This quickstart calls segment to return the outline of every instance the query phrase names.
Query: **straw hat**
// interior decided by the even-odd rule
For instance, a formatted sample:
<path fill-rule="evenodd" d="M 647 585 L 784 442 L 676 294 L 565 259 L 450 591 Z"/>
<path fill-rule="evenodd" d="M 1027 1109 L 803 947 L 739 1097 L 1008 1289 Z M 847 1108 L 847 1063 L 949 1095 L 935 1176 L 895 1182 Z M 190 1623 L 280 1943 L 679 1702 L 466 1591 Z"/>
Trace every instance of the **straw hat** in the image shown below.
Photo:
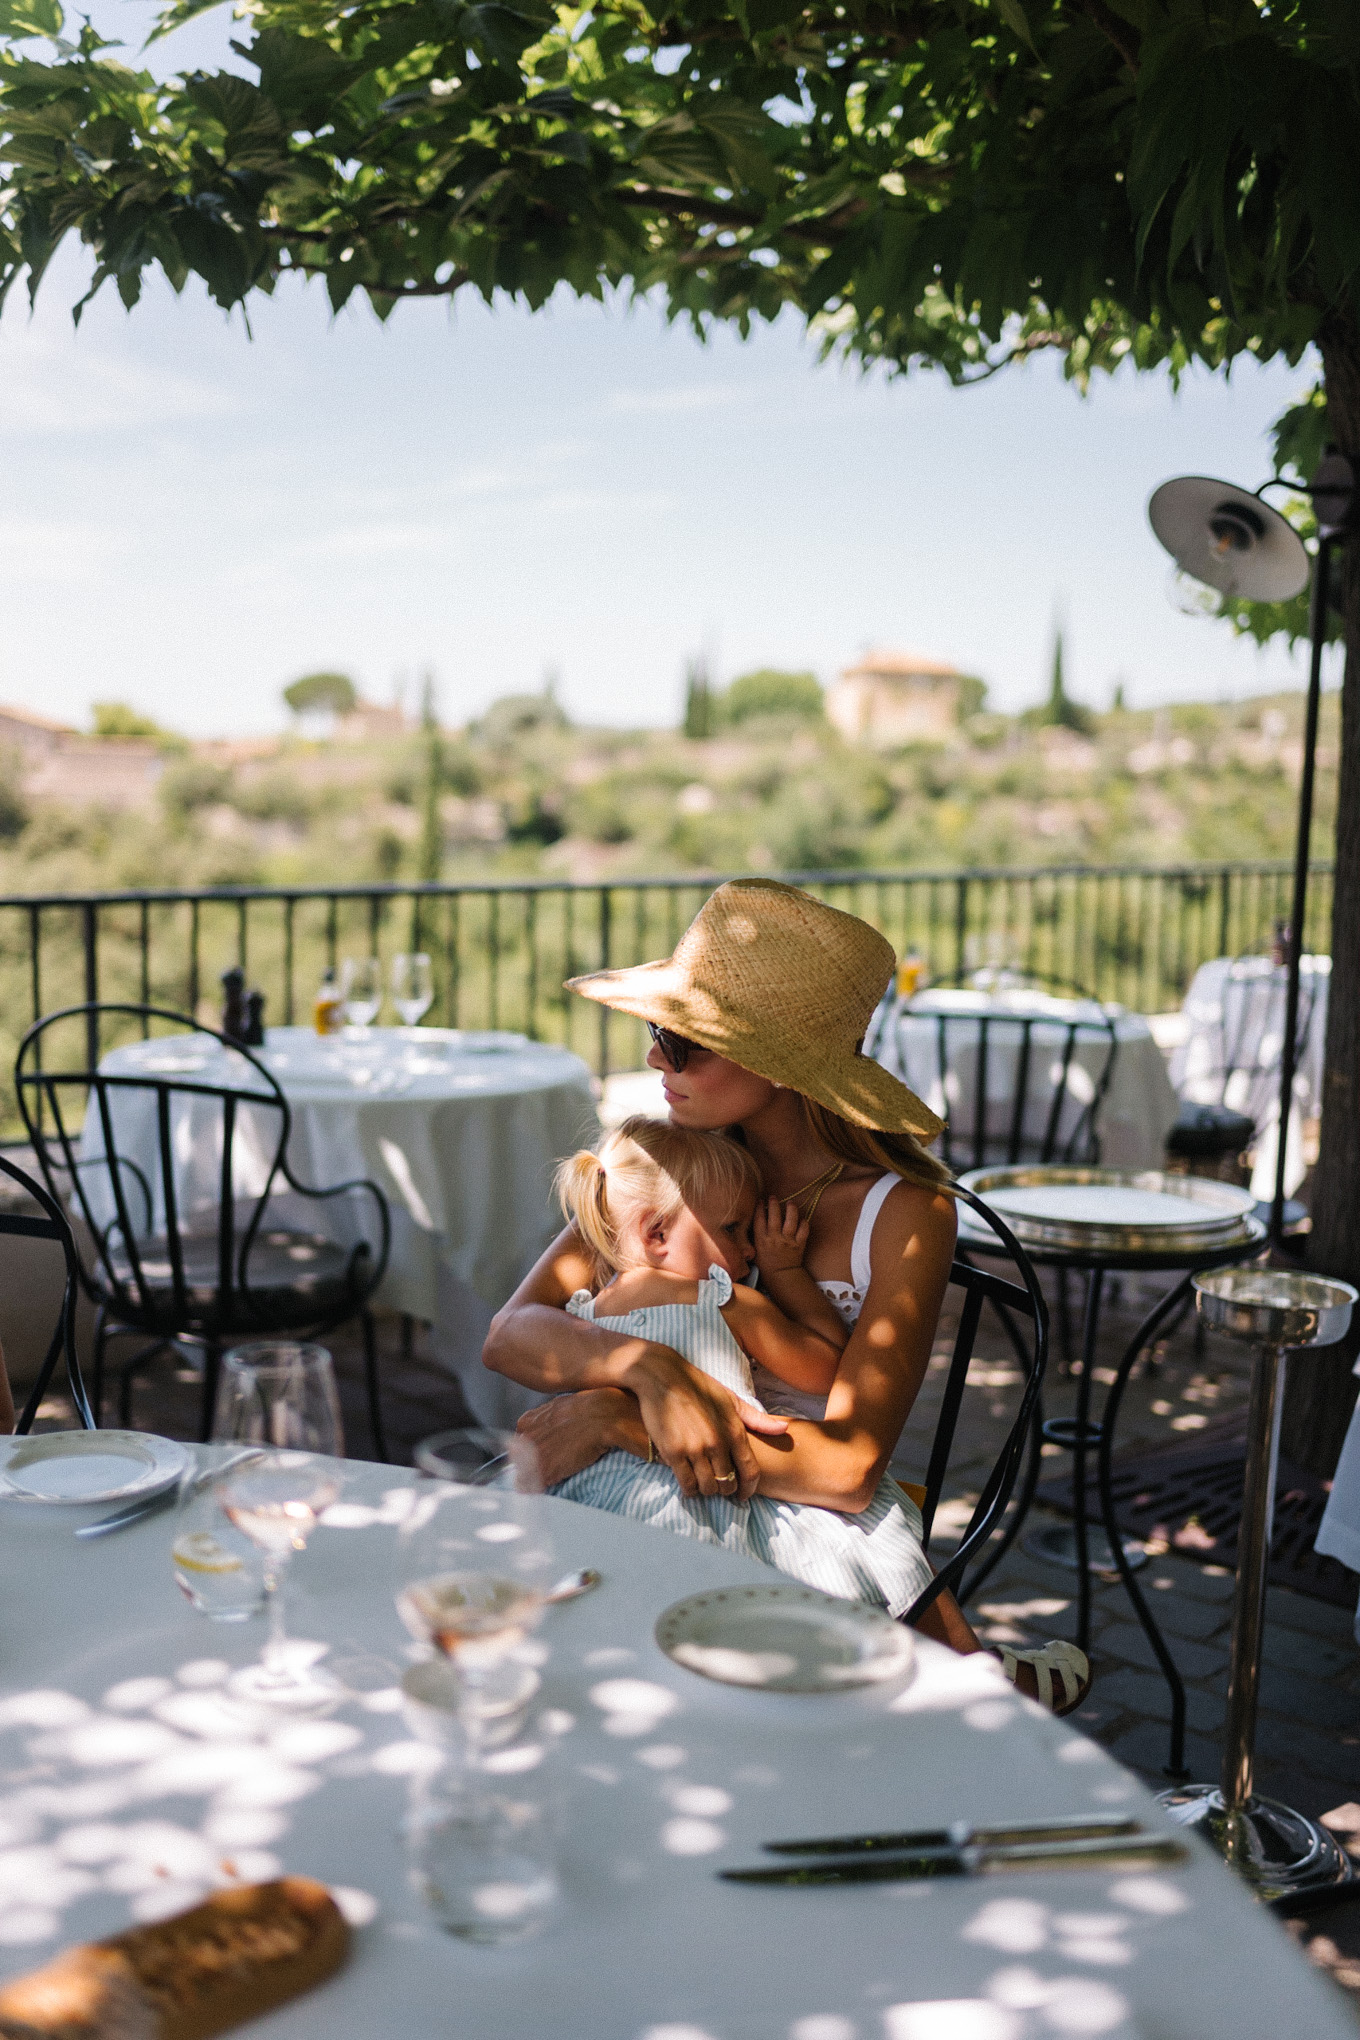
<path fill-rule="evenodd" d="M 865 921 L 826 905 L 800 890 L 773 880 L 753 878 L 724 883 L 708 899 L 669 959 L 569 979 L 568 988 L 611 1008 L 663 1026 L 761 1076 L 804 1095 L 858 1126 L 933 1140 L 943 1124 L 916 1095 L 860 1050 L 867 1027 L 894 971 L 892 946 Z"/>

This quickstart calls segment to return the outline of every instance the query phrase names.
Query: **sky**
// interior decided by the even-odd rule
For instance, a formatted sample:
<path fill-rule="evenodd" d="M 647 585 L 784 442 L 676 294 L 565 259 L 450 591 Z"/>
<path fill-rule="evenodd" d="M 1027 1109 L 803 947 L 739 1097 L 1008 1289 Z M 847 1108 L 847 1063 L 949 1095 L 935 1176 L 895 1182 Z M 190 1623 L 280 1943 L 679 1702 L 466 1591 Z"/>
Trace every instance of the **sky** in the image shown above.
<path fill-rule="evenodd" d="M 321 286 L 292 279 L 229 318 L 192 282 L 179 299 L 159 280 L 129 316 L 108 287 L 73 328 L 69 308 L 85 289 L 89 257 L 72 245 L 48 271 L 34 316 L 17 288 L 0 319 L 0 700 L 85 725 L 92 700 L 121 700 L 190 735 L 245 735 L 284 727 L 280 688 L 307 670 L 344 670 L 372 700 L 416 702 L 422 674 L 434 673 L 443 720 L 462 723 L 501 694 L 538 688 L 550 672 L 576 719 L 635 727 L 675 722 L 687 660 L 704 653 L 719 682 L 758 665 L 814 670 L 825 683 L 871 645 L 914 650 L 985 678 L 991 706 L 1014 712 L 1046 692 L 1055 619 L 1063 621 L 1068 691 L 1102 708 L 1121 679 L 1130 705 L 1234 697 L 1304 684 L 1304 660 L 1234 639 L 1226 626 L 1180 615 L 1166 599 L 1169 564 L 1146 526 L 1146 497 L 1169 474 L 1209 472 L 1253 488 L 1270 473 L 1269 421 L 1312 380 L 1307 369 L 1239 367 L 1230 379 L 1116 376 L 1083 401 L 1044 358 L 963 392 L 926 371 L 902 379 L 826 363 L 791 315 L 743 341 L 721 330 L 705 346 L 650 304 L 584 304 L 562 293 L 541 313 L 471 299 L 401 305 L 384 328 L 357 299 L 333 320 Z M 160 68 L 203 61 L 216 30 L 201 23 L 161 46 Z"/>

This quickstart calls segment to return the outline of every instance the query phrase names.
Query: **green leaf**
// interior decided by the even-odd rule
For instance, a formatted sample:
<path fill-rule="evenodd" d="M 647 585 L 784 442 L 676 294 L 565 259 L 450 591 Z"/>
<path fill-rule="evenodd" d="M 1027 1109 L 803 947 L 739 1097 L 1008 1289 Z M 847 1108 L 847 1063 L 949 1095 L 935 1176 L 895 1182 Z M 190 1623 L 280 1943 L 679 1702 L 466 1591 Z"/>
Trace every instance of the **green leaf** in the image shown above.
<path fill-rule="evenodd" d="M 1038 55 L 1030 25 L 1020 0 L 991 0 L 997 12 L 1008 27 L 1034 54 Z"/>
<path fill-rule="evenodd" d="M 0 0 L 0 36 L 18 40 L 34 37 L 57 38 L 64 24 L 62 9 L 56 0 Z"/>

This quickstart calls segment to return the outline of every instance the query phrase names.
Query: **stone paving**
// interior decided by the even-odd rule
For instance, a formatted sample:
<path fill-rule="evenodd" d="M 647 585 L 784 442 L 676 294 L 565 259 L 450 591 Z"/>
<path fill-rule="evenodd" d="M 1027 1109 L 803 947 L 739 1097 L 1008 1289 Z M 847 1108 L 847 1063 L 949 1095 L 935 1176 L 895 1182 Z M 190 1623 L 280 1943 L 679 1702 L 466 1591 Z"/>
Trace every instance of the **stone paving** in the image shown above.
<path fill-rule="evenodd" d="M 1256 1753 L 1258 1789 L 1328 1823 L 1360 1848 L 1360 1651 L 1353 1633 L 1353 1613 L 1294 1592 L 1271 1589 Z M 1216 1780 L 1224 1710 L 1233 1577 L 1223 1569 L 1175 1552 L 1160 1552 L 1140 1574 L 1187 1686 L 1186 1762 L 1195 1780 Z M 1074 1721 L 1157 1790 L 1165 1786 L 1170 1699 L 1148 1643 L 1117 1580 L 1096 1579 L 1092 1596 L 1094 1689 Z M 1246 1401 L 1248 1360 L 1241 1348 L 1213 1340 L 1198 1354 L 1191 1319 L 1134 1374 L 1121 1418 L 1120 1447 L 1182 1437 Z M 961 1533 L 975 1494 L 1005 1435 L 1020 1376 L 1001 1334 L 985 1321 L 963 1405 L 951 1477 L 937 1527 L 940 1548 Z M 1023 1535 L 985 1585 L 971 1614 L 985 1642 L 1023 1647 L 1074 1633 L 1075 1575 L 1031 1555 Z M 419 1331 L 410 1357 L 403 1357 L 396 1323 L 383 1324 L 384 1407 L 394 1459 L 408 1464 L 416 1439 L 465 1419 L 456 1385 L 429 1357 Z M 1360 1904 L 1359 1900 L 1291 1929 L 1360 2007 Z M 161 1363 L 134 1391 L 133 1423 L 187 1437 L 197 1429 L 196 1375 Z M 945 1319 L 930 1374 L 894 1464 L 905 1476 L 919 1478 L 925 1464 L 954 1327 Z M 371 1456 L 357 1339 L 343 1333 L 333 1336 L 351 1454 Z M 1115 1360 L 1158 1291 L 1151 1278 L 1126 1282 L 1107 1304 L 1105 1353 Z M 1049 1414 L 1068 1411 L 1075 1383 L 1064 1377 L 1055 1351 L 1046 1403 Z M 70 1422 L 70 1409 L 55 1395 L 43 1410 L 44 1423 Z M 1030 1527 L 1062 1519 L 1036 1505 Z M 1070 1463 L 1051 1447 L 1051 1473 Z M 1110 1367 L 1098 1367 L 1096 1393 L 1111 1377 Z"/>

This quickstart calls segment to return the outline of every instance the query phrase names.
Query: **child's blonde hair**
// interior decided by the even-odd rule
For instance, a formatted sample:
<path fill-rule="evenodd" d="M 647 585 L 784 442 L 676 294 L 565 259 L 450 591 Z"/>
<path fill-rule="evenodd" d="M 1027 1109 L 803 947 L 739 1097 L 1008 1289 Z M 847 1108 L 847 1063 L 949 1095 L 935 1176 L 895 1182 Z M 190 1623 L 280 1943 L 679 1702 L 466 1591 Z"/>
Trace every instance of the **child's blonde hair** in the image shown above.
<path fill-rule="evenodd" d="M 597 1152 L 581 1150 L 558 1164 L 553 1183 L 563 1211 L 590 1249 L 602 1274 L 613 1274 L 621 1269 L 620 1243 L 632 1223 L 645 1213 L 670 1223 L 682 1208 L 734 1211 L 744 1193 L 761 1193 L 761 1176 L 749 1152 L 722 1133 L 694 1131 L 635 1114 L 602 1141 Z"/>

